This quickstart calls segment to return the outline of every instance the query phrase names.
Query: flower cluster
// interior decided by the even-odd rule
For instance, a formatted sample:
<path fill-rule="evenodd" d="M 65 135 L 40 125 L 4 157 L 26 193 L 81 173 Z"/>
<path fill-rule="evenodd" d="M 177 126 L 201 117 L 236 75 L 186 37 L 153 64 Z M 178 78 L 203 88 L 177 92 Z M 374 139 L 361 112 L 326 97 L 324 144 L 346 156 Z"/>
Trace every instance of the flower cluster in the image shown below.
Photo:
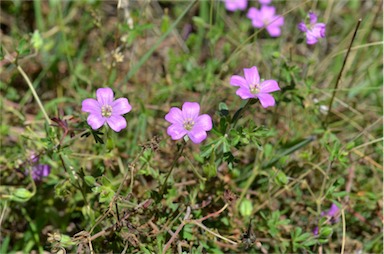
<path fill-rule="evenodd" d="M 299 23 L 298 25 L 298 29 L 303 32 L 306 33 L 306 40 L 308 45 L 316 44 L 320 38 L 325 38 L 326 26 L 324 23 L 317 23 L 317 16 L 314 12 L 309 12 L 308 17 L 309 15 L 309 24 L 305 24 L 304 22 Z"/>
<path fill-rule="evenodd" d="M 271 0 L 258 0 L 261 5 L 260 10 L 254 7 L 250 7 L 248 11 L 246 16 L 251 20 L 253 27 L 258 28 L 265 28 L 271 37 L 277 37 L 281 35 L 281 28 L 284 24 L 284 17 L 280 15 L 276 15 L 276 8 L 268 5 L 273 1 Z M 311 45 L 317 43 L 319 39 L 325 37 L 326 27 L 325 23 L 317 23 L 317 16 L 314 12 L 309 12 L 309 25 L 302 21 L 298 25 L 298 29 L 306 34 L 307 44 Z M 247 6 L 247 0 L 225 0 L 225 8 L 229 11 L 233 12 L 237 10 L 245 10 Z"/>

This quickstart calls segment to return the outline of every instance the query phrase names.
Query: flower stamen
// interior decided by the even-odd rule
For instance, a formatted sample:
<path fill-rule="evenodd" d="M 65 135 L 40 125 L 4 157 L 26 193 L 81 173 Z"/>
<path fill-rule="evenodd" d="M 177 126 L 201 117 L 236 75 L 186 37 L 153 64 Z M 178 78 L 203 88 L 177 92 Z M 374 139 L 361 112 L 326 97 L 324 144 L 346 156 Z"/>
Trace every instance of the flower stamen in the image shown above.
<path fill-rule="evenodd" d="M 260 91 L 260 85 L 258 84 L 252 84 L 254 85 L 250 85 L 250 92 L 253 94 L 258 94 Z"/>
<path fill-rule="evenodd" d="M 109 118 L 112 114 L 112 107 L 109 105 L 103 105 L 101 109 L 102 112 L 101 113 L 103 117 L 105 117 Z"/>
<path fill-rule="evenodd" d="M 194 119 L 189 119 L 191 118 L 187 119 L 186 119 L 183 124 L 184 129 L 188 131 L 192 130 L 193 127 L 195 123 L 193 120 Z"/>

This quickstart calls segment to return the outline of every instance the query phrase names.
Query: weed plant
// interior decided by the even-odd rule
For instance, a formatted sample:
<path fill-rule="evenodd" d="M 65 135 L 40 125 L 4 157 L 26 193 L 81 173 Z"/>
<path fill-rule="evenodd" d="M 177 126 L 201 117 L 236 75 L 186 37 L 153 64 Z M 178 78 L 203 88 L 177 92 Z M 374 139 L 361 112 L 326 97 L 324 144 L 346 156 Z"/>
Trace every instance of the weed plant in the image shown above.
<path fill-rule="evenodd" d="M 276 1 L 179 1 L 88 0 L 70 1 L 14 1 L 1 1 L 1 120 L 0 253 L 219 253 L 383 253 L 383 205 L 383 97 L 382 90 L 383 46 L 382 1 Z"/>

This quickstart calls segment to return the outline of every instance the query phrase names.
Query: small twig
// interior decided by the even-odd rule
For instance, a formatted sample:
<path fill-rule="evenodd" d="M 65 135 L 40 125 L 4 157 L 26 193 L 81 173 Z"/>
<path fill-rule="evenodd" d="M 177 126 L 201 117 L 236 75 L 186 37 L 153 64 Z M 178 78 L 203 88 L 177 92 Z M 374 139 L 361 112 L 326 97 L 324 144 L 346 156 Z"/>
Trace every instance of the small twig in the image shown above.
<path fill-rule="evenodd" d="M 357 33 L 357 31 L 359 27 L 362 20 L 360 17 L 357 24 L 353 35 L 346 55 L 344 59 L 342 67 L 336 80 L 336 81 L 332 95 L 330 102 L 328 106 L 328 112 L 324 121 L 324 125 L 327 126 L 327 121 L 331 111 L 333 103 L 336 93 L 338 86 L 340 82 L 343 71 L 351 49 L 352 45 Z"/>
<path fill-rule="evenodd" d="M 181 223 L 178 227 L 177 229 L 167 243 L 163 249 L 162 253 L 165 254 L 166 252 L 169 248 L 172 242 L 175 240 L 179 233 L 185 225 L 186 224 L 189 217 L 191 213 L 191 209 L 188 205 L 186 213 L 184 217 L 184 218 Z"/>
<path fill-rule="evenodd" d="M 228 207 L 228 203 L 226 203 L 223 208 L 222 207 L 219 211 L 209 214 L 206 216 L 202 218 L 195 220 L 195 221 L 200 223 L 201 222 L 209 218 L 218 216 L 221 213 Z"/>
<path fill-rule="evenodd" d="M 230 243 L 234 245 L 237 245 L 238 243 L 231 240 L 213 231 L 212 231 L 201 223 L 196 220 L 193 220 L 188 223 L 194 224 L 200 227 L 206 231 L 217 237 Z"/>
<path fill-rule="evenodd" d="M 346 241 L 346 226 L 345 215 L 344 208 L 342 208 L 341 211 L 342 222 L 343 230 L 342 239 L 341 254 L 344 254 L 345 247 Z"/>

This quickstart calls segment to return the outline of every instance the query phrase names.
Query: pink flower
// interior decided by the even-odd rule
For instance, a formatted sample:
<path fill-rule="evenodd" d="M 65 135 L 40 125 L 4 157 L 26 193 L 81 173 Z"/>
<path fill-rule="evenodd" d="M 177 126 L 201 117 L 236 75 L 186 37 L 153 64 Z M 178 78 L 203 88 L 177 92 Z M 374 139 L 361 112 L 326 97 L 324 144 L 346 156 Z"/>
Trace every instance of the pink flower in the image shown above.
<path fill-rule="evenodd" d="M 185 102 L 182 107 L 182 110 L 173 106 L 165 117 L 165 120 L 171 123 L 167 130 L 167 134 L 174 140 L 182 139 L 186 134 L 194 143 L 199 144 L 208 137 L 206 132 L 212 129 L 212 120 L 210 116 L 206 114 L 199 115 L 200 109 L 200 105 L 195 102 Z"/>
<path fill-rule="evenodd" d="M 244 78 L 237 75 L 233 75 L 230 80 L 230 84 L 233 86 L 238 86 L 239 88 L 235 93 L 243 99 L 257 98 L 260 100 L 262 107 L 266 108 L 270 106 L 275 106 L 275 101 L 272 95 L 269 94 L 269 93 L 280 90 L 278 83 L 274 80 L 260 80 L 259 74 L 256 66 L 252 66 L 254 67 L 247 69 L 246 67 L 244 70 Z"/>
<path fill-rule="evenodd" d="M 265 27 L 268 32 L 272 37 L 276 37 L 280 36 L 281 32 L 281 28 L 280 28 L 284 23 L 284 17 L 280 15 L 275 15 L 275 11 L 276 11 L 275 7 L 271 6 L 262 5 L 261 9 L 259 10 L 254 7 L 250 8 L 247 14 L 247 17 L 252 20 L 252 23 L 253 27 L 260 28 Z"/>
<path fill-rule="evenodd" d="M 247 6 L 247 0 L 225 0 L 225 8 L 229 11 L 233 12 L 237 10 L 245 10 Z"/>
<path fill-rule="evenodd" d="M 263 5 L 267 5 L 271 3 L 273 1 L 271 0 L 259 0 L 259 3 Z"/>
<path fill-rule="evenodd" d="M 127 124 L 125 119 L 122 115 L 127 113 L 131 111 L 132 107 L 129 103 L 127 98 L 120 98 L 114 101 L 114 94 L 111 88 L 99 88 L 96 92 L 96 96 L 97 100 L 90 98 L 83 100 L 82 105 L 82 111 L 90 113 L 87 119 L 88 124 L 95 130 L 99 129 L 102 125 L 106 123 L 110 126 L 112 130 L 118 132 L 125 128 Z"/>
<path fill-rule="evenodd" d="M 316 44 L 319 38 L 325 38 L 326 26 L 324 23 L 317 23 L 317 15 L 312 12 L 309 12 L 309 20 L 310 22 L 307 26 L 304 22 L 300 22 L 298 25 L 298 29 L 301 31 L 306 33 L 307 44 L 312 45 L 312 44 Z"/>

